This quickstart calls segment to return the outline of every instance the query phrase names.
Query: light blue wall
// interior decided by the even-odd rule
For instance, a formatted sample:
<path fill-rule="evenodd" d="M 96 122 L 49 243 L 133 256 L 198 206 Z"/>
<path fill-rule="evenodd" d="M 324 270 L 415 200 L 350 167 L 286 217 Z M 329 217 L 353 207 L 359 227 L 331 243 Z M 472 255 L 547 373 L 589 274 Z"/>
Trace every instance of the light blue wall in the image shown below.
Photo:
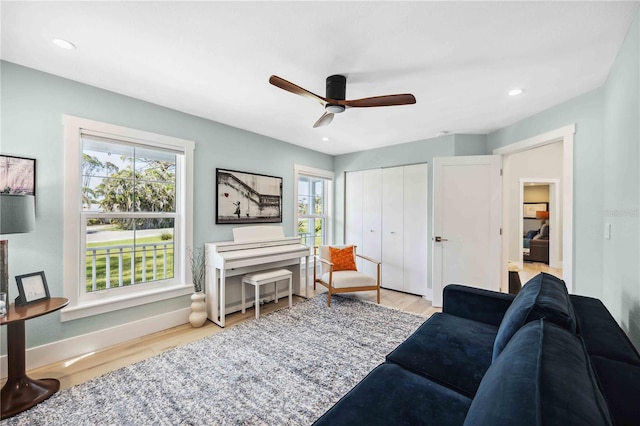
<path fill-rule="evenodd" d="M 640 105 L 640 43 L 639 28 L 640 14 L 639 12 L 622 45 L 605 84 L 601 88 L 533 116 L 488 135 L 487 142 L 489 151 L 576 122 L 574 157 L 574 288 L 576 293 L 601 298 L 636 346 L 640 348 L 640 230 L 639 222 L 640 192 Z M 612 224 L 611 240 L 604 240 L 604 223 Z"/>
<path fill-rule="evenodd" d="M 602 241 L 603 229 L 602 219 L 603 203 L 603 176 L 602 159 L 603 155 L 602 90 L 598 89 L 492 133 L 487 136 L 488 151 L 556 129 L 575 123 L 576 131 L 574 138 L 574 249 L 573 257 L 574 273 L 574 291 L 579 294 L 601 297 L 603 265 L 603 245 Z"/>
<path fill-rule="evenodd" d="M 640 44 L 640 16 L 631 27 L 614 63 L 604 88 L 604 224 L 611 224 L 611 239 L 604 240 L 603 301 L 640 348 L 640 172 Z"/>
<path fill-rule="evenodd" d="M 12 276 L 41 270 L 45 271 L 52 296 L 63 295 L 62 273 L 63 205 L 63 138 L 62 115 L 67 114 L 195 141 L 196 147 L 194 178 L 194 242 L 196 246 L 208 241 L 230 240 L 232 225 L 214 225 L 215 167 L 255 172 L 284 178 L 283 192 L 284 198 L 283 225 L 287 235 L 293 235 L 293 217 L 294 163 L 327 170 L 333 170 L 333 157 L 194 116 L 6 62 L 0 64 L 1 78 L 1 152 L 5 154 L 37 158 L 37 215 L 36 232 L 6 236 L 9 241 L 10 293 L 13 298 L 18 293 Z M 27 321 L 27 342 L 29 347 L 43 344 L 187 307 L 190 303 L 187 296 L 83 319 L 61 323 L 58 313 Z M 3 338 L 2 353 L 6 351 Z"/>
<path fill-rule="evenodd" d="M 433 157 L 440 157 L 462 155 L 480 155 L 487 154 L 486 135 L 447 135 L 434 138 L 370 150 L 336 156 L 334 161 L 335 183 L 334 233 L 333 237 L 335 243 L 343 243 L 344 236 L 345 198 L 345 172 L 421 163 L 429 163 L 429 187 L 428 210 L 425 214 L 428 225 L 428 241 L 431 241 L 432 224 L 433 176 Z M 425 259 L 431 272 L 431 255 Z M 428 279 L 428 288 L 432 288 L 430 273 Z M 429 254 L 431 251 L 429 243 Z"/>

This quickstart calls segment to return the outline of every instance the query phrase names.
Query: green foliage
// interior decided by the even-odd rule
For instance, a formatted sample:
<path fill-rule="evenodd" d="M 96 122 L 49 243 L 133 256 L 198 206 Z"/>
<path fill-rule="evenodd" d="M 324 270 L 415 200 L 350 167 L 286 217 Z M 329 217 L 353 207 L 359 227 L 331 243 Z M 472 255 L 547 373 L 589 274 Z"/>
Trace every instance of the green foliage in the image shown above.
<path fill-rule="evenodd" d="M 162 232 L 161 236 L 160 237 L 162 241 L 167 241 L 173 239 L 173 234 L 169 232 Z"/>
<path fill-rule="evenodd" d="M 136 159 L 135 169 L 132 158 L 123 156 L 122 159 L 129 162 L 126 168 L 121 169 L 111 162 L 103 163 L 97 158 L 83 153 L 82 167 L 83 171 L 83 181 L 82 198 L 83 206 L 88 209 L 92 205 L 97 204 L 105 212 L 173 212 L 175 208 L 175 163 L 155 160 Z M 174 227 L 172 219 L 147 218 L 129 219 L 111 219 L 110 223 L 116 225 L 121 229 L 153 229 Z M 93 189 L 89 187 L 90 181 L 97 171 L 103 171 L 107 176 Z"/>

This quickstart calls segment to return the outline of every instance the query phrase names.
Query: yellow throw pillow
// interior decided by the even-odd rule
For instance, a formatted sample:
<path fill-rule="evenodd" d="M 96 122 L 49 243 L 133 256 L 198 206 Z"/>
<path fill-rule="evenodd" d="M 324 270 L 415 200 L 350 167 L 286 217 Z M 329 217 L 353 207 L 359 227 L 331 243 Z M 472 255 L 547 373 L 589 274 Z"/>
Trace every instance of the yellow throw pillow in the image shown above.
<path fill-rule="evenodd" d="M 355 261 L 354 250 L 353 246 L 348 246 L 341 249 L 332 247 L 329 247 L 330 261 L 334 264 L 333 271 L 350 270 L 357 270 Z"/>

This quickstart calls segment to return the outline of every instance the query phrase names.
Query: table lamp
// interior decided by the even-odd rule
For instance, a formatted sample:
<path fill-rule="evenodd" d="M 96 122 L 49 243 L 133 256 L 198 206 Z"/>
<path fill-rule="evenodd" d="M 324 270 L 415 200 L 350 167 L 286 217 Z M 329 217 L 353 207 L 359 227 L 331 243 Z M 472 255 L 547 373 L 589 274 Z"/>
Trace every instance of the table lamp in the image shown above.
<path fill-rule="evenodd" d="M 0 193 L 0 235 L 32 232 L 35 228 L 35 196 L 31 195 L 14 194 Z M 7 294 L 8 301 L 8 241 L 3 239 L 0 243 L 0 292 Z"/>
<path fill-rule="evenodd" d="M 536 211 L 536 218 L 541 220 L 541 225 L 543 225 L 545 224 L 547 219 L 549 219 L 549 212 L 547 211 Z"/>

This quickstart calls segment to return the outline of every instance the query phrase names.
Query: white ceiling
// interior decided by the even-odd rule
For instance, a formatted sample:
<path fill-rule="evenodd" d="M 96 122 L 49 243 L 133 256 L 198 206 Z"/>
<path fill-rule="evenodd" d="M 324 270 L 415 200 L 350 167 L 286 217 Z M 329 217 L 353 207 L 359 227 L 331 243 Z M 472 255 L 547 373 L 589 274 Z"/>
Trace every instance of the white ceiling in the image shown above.
<path fill-rule="evenodd" d="M 16 63 L 330 154 L 339 154 L 435 137 L 440 132 L 486 134 L 602 85 L 638 7 L 638 2 L 217 2 L 1 2 L 1 58 Z M 413 93 L 418 100 L 416 105 L 375 108 L 352 108 L 337 116 L 327 128 L 311 128 L 323 111 L 319 104 L 269 85 L 269 75 L 275 74 L 320 95 L 325 95 L 325 78 L 334 73 L 347 75 L 347 99 L 399 93 Z M 52 45 L 51 37 L 65 38 L 76 45 L 78 50 L 66 51 Z M 524 95 L 509 97 L 506 93 L 517 86 L 525 89 Z"/>

